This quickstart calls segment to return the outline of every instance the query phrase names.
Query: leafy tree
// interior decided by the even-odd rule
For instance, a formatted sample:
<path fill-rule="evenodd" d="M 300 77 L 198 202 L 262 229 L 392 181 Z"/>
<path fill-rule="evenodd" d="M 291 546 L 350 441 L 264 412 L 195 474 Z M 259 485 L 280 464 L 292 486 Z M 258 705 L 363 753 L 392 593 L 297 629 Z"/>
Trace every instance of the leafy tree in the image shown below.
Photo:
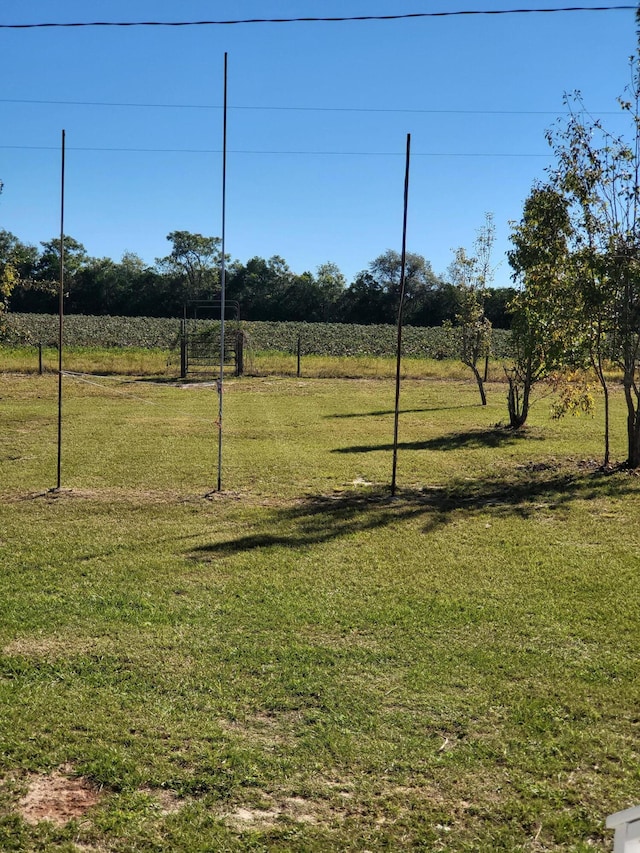
<path fill-rule="evenodd" d="M 341 300 L 341 317 L 346 322 L 367 324 L 380 323 L 395 323 L 399 306 L 401 278 L 401 255 L 397 251 L 389 249 L 370 263 L 368 269 L 359 273 L 354 281 L 344 293 Z M 423 256 L 413 253 L 407 253 L 405 275 L 405 302 L 404 315 L 407 323 L 421 323 L 434 292 L 440 284 L 429 263 Z"/>
<path fill-rule="evenodd" d="M 551 173 L 552 184 L 566 204 L 572 231 L 572 247 L 570 271 L 581 316 L 583 333 L 592 364 L 605 394 L 605 462 L 608 462 L 608 394 L 605 368 L 609 359 L 621 370 L 627 413 L 627 465 L 634 469 L 640 467 L 640 95 L 639 59 L 636 55 L 632 60 L 632 81 L 620 106 L 631 118 L 632 133 L 630 139 L 610 134 L 599 121 L 588 118 L 578 94 L 566 100 L 571 111 L 568 119 L 549 132 L 548 138 L 557 162 Z"/>
<path fill-rule="evenodd" d="M 457 304 L 456 324 L 460 331 L 460 360 L 472 370 L 478 386 L 482 405 L 487 403 L 483 377 L 478 368 L 478 363 L 481 358 L 488 357 L 491 345 L 491 324 L 485 313 L 484 304 L 487 288 L 492 276 L 491 253 L 495 237 L 495 230 L 492 214 L 486 214 L 485 224 L 478 232 L 474 245 L 475 255 L 469 257 L 464 248 L 457 248 L 455 258 L 449 268 L 449 275 L 456 290 Z"/>
<path fill-rule="evenodd" d="M 15 272 L 9 262 L 2 260 L 0 263 L 0 334 L 2 331 L 2 315 L 6 309 L 9 297 L 15 285 Z M 0 179 L 0 195 L 4 185 Z"/>
<path fill-rule="evenodd" d="M 485 314 L 491 323 L 493 328 L 508 329 L 511 327 L 512 317 L 510 306 L 515 297 L 517 292 L 515 288 L 511 287 L 493 287 L 487 289 L 484 302 Z"/>
<path fill-rule="evenodd" d="M 508 254 L 509 263 L 514 271 L 512 278 L 522 286 L 512 303 L 512 361 L 505 369 L 508 381 L 508 407 L 510 426 L 515 429 L 522 427 L 527 420 L 532 386 L 565 362 L 569 341 L 575 327 L 567 322 L 573 304 L 570 279 L 567 275 L 567 264 L 569 257 L 569 241 L 572 231 L 566 201 L 561 194 L 548 185 L 535 187 L 525 202 L 522 221 L 514 226 L 511 238 L 514 247 Z"/>
<path fill-rule="evenodd" d="M 362 271 L 344 292 L 339 303 L 339 311 L 342 322 L 361 324 L 365 325 L 387 323 L 391 322 L 388 309 L 388 302 L 382 283 L 367 271 Z"/>
<path fill-rule="evenodd" d="M 287 319 L 286 294 L 292 284 L 294 275 L 283 258 L 276 255 L 267 260 L 259 257 L 252 258 L 245 264 L 233 264 L 229 273 L 227 293 L 230 299 L 235 299 L 240 303 L 243 319 L 276 320 Z"/>
<path fill-rule="evenodd" d="M 99 315 L 135 315 L 138 311 L 142 288 L 141 282 L 147 270 L 145 264 L 136 254 L 126 252 L 119 263 L 107 258 L 91 258 L 77 274 L 71 295 L 69 312 Z M 161 285 L 160 276 L 156 274 L 156 286 L 154 295 L 148 307 L 157 311 L 159 306 L 164 307 L 162 300 L 163 292 Z"/>
<path fill-rule="evenodd" d="M 174 277 L 180 286 L 181 301 L 212 299 L 217 294 L 220 284 L 219 270 L 221 263 L 221 239 L 216 237 L 207 237 L 200 234 L 186 231 L 174 231 L 166 236 L 172 245 L 170 254 L 156 260 L 158 267 L 167 274 Z"/>
<path fill-rule="evenodd" d="M 2 299 L 3 305 L 13 309 L 15 301 L 21 293 L 33 286 L 34 271 L 38 256 L 38 252 L 36 247 L 23 243 L 9 231 L 0 230 L 0 274 L 3 292 Z"/>
<path fill-rule="evenodd" d="M 34 278 L 39 282 L 43 289 L 57 290 L 60 277 L 60 238 L 52 238 L 51 240 L 41 243 L 42 248 L 34 272 Z M 89 261 L 89 257 L 83 244 L 70 236 L 64 235 L 63 239 L 64 253 L 64 274 L 65 286 L 71 287 L 77 275 Z"/>
<path fill-rule="evenodd" d="M 3 328 L 2 321 L 2 316 L 6 310 L 9 298 L 18 280 L 15 268 L 10 262 L 0 261 L 0 332 Z"/>
<path fill-rule="evenodd" d="M 337 319 L 337 309 L 346 288 L 346 279 L 336 264 L 332 262 L 327 262 L 318 266 L 316 272 L 317 291 L 319 303 L 318 308 L 319 320 L 326 322 Z"/>
<path fill-rule="evenodd" d="M 407 251 L 405 271 L 405 301 L 403 314 L 407 323 L 415 322 L 425 305 L 432 290 L 438 286 L 439 282 L 428 261 L 421 255 Z M 402 274 L 401 255 L 397 251 L 389 249 L 369 264 L 369 272 L 379 284 L 386 298 L 388 322 L 395 322 L 399 306 L 400 292 Z"/>

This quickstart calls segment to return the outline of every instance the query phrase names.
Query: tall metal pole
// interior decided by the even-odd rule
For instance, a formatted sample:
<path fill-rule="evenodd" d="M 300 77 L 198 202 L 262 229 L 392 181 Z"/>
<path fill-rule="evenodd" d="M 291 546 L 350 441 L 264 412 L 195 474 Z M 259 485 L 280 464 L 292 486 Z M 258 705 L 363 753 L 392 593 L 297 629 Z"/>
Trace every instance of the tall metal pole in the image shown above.
<path fill-rule="evenodd" d="M 407 133 L 406 150 L 406 159 L 404 193 L 403 231 L 402 238 L 401 272 L 400 299 L 398 311 L 397 336 L 397 351 L 396 376 L 394 430 L 393 449 L 393 462 L 391 488 L 391 495 L 396 496 L 396 483 L 399 413 L 401 365 L 402 333 L 402 324 L 406 277 L 406 245 L 409 185 L 410 155 L 411 136 Z"/>
<path fill-rule="evenodd" d="M 225 51 L 224 58 L 224 87 L 223 110 L 223 152 L 222 175 L 222 218 L 221 241 L 221 303 L 220 326 L 220 365 L 218 385 L 218 466 L 217 491 L 221 491 L 222 481 L 222 455 L 223 433 L 223 390 L 224 368 L 225 332 L 225 296 L 226 274 L 225 243 L 226 219 L 226 170 L 227 148 L 227 74 L 228 56 Z"/>
<path fill-rule="evenodd" d="M 59 323 L 58 346 L 58 424 L 57 469 L 57 481 L 56 490 L 59 491 L 61 487 L 61 462 L 62 440 L 62 380 L 63 346 L 64 304 L 64 203 L 65 181 L 65 132 L 63 128 L 61 140 L 61 195 L 60 218 L 60 258 L 59 281 Z"/>

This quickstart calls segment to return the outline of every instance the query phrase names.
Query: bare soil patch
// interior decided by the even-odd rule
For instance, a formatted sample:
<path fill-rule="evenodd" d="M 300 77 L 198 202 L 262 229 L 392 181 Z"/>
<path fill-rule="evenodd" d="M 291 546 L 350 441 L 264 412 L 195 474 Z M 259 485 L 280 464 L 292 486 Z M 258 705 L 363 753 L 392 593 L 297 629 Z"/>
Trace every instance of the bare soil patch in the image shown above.
<path fill-rule="evenodd" d="M 185 800 L 181 798 L 176 794 L 170 790 L 158 788 L 141 788 L 141 793 L 147 795 L 157 802 L 160 814 L 164 816 L 177 813 L 185 805 Z"/>
<path fill-rule="evenodd" d="M 291 745 L 295 740 L 295 727 L 300 724 L 301 716 L 299 712 L 281 712 L 276 714 L 260 713 L 246 719 L 233 721 L 221 720 L 220 724 L 224 731 L 251 742 L 260 744 L 266 748 L 271 749 L 281 745 Z"/>
<path fill-rule="evenodd" d="M 296 796 L 279 799 L 267 808 L 256 808 L 249 806 L 240 806 L 223 815 L 227 823 L 239 830 L 251 827 L 265 829 L 275 825 L 279 819 L 285 818 L 295 822 L 315 825 L 328 823 L 333 815 L 332 810 L 323 803 L 313 802 L 304 798 Z"/>
<path fill-rule="evenodd" d="M 27 823 L 34 825 L 42 821 L 48 821 L 61 827 L 72 819 L 81 818 L 94 806 L 100 802 L 102 795 L 100 791 L 85 778 L 71 778 L 58 771 L 51 774 L 32 777 L 29 783 L 28 792 L 18 803 L 18 810 Z"/>

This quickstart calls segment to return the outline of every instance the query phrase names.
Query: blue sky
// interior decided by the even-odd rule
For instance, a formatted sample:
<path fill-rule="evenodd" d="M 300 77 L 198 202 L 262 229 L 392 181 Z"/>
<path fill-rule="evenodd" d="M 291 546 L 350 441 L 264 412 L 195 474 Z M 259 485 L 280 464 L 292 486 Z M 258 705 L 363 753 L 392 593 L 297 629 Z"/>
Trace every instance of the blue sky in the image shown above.
<path fill-rule="evenodd" d="M 520 218 L 524 198 L 551 160 L 543 134 L 563 109 L 562 94 L 579 88 L 589 109 L 615 131 L 624 129 L 615 103 L 629 79 L 628 58 L 635 48 L 634 11 L 431 18 L 384 22 L 303 23 L 167 28 L 161 27 L 0 30 L 0 177 L 6 186 L 0 200 L 0 226 L 33 244 L 59 234 L 60 135 L 66 129 L 67 161 L 65 231 L 83 243 L 91 255 L 119 259 L 124 251 L 135 251 L 148 263 L 168 252 L 167 234 L 174 229 L 219 236 L 221 229 L 222 72 L 224 51 L 229 55 L 227 250 L 235 259 L 280 254 L 297 273 L 329 261 L 337 263 L 349 280 L 387 248 L 400 249 L 406 133 L 413 137 L 407 247 L 428 257 L 437 273 L 445 272 L 456 246 L 470 247 L 487 211 L 493 213 L 496 226 L 496 284 L 510 284 L 507 260 L 509 221 Z M 504 0 L 212 0 L 93 0 L 3 0 L 0 23 L 213 19 L 382 14 L 468 9 L 615 5 L 614 0 L 511 2 Z"/>

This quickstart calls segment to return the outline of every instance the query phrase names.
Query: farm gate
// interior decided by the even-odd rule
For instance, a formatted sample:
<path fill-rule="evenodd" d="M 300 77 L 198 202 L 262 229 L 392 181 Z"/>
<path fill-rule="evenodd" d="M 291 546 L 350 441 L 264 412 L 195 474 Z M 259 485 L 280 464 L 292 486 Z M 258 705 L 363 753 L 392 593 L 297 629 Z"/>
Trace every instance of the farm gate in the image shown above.
<path fill-rule="evenodd" d="M 186 304 L 181 325 L 180 347 L 181 355 L 181 378 L 186 378 L 189 373 L 213 372 L 220 366 L 220 349 L 219 320 L 221 305 L 220 301 L 199 301 Z M 244 371 L 244 333 L 239 326 L 240 306 L 236 301 L 226 301 L 225 306 L 225 320 L 232 321 L 225 335 L 224 364 L 233 366 L 235 375 L 240 377 Z"/>

